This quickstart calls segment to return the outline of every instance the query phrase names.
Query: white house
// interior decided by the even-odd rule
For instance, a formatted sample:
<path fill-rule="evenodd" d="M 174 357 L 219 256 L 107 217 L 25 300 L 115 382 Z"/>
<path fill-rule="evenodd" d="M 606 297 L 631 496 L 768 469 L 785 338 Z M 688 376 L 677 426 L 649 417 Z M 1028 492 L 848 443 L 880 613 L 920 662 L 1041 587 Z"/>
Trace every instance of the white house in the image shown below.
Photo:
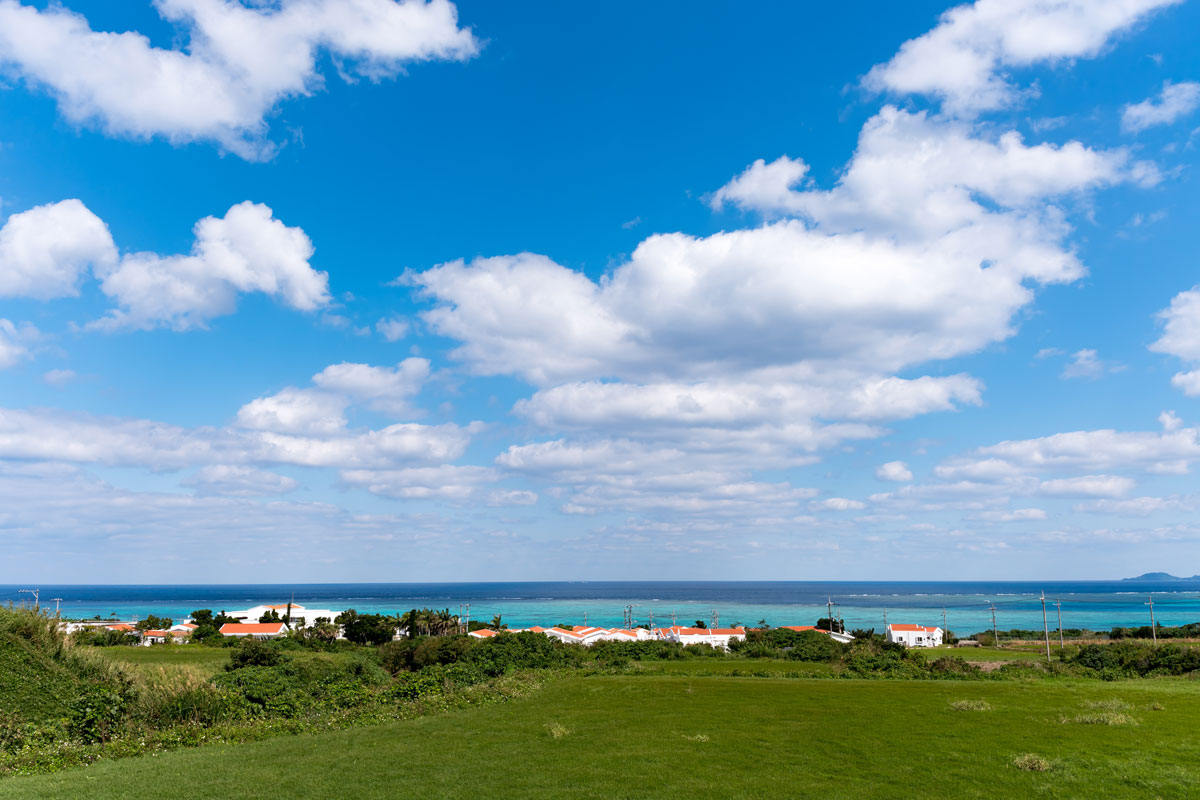
<path fill-rule="evenodd" d="M 706 644 L 726 650 L 732 640 L 744 640 L 746 633 L 744 628 L 690 628 L 678 626 L 657 629 L 658 638 L 668 641 L 678 642 L 684 645 L 701 644 Z"/>
<path fill-rule="evenodd" d="M 286 627 L 283 622 L 277 623 L 226 623 L 221 627 L 220 632 L 223 636 L 246 637 L 251 637 L 259 639 L 269 639 L 280 638 L 286 634 Z"/>
<path fill-rule="evenodd" d="M 843 643 L 850 643 L 854 641 L 854 637 L 848 634 L 818 628 L 815 626 L 778 626 L 784 629 L 800 632 L 812 630 L 829 636 L 834 640 Z"/>
<path fill-rule="evenodd" d="M 886 628 L 886 635 L 887 641 L 901 644 L 907 647 L 931 647 L 940 646 L 943 641 L 943 630 L 939 627 L 931 627 L 908 624 L 889 624 Z"/>
<path fill-rule="evenodd" d="M 469 632 L 468 636 L 479 639 L 487 639 L 492 638 L 498 635 L 497 631 L 489 629 L 480 629 L 478 630 Z"/>
<path fill-rule="evenodd" d="M 263 616 L 273 611 L 282 619 L 289 613 L 289 603 L 281 604 L 262 604 L 240 611 L 225 612 L 227 616 L 231 617 L 245 623 L 258 623 Z M 312 626 L 318 618 L 327 618 L 331 623 L 342 611 L 326 609 L 311 609 L 299 604 L 293 603 L 290 607 L 290 613 L 293 624 L 297 626 Z"/>
<path fill-rule="evenodd" d="M 556 627 L 544 630 L 546 636 L 568 643 L 580 644 L 588 646 L 607 637 L 610 632 L 606 629 L 593 627 L 575 627 L 572 631 Z"/>

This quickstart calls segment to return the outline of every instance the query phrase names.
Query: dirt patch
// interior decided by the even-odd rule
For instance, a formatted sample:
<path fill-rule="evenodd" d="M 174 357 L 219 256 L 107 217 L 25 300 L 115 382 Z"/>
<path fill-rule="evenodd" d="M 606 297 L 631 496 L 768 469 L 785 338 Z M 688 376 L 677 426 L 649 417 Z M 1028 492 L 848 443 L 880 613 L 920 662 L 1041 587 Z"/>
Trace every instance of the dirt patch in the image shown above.
<path fill-rule="evenodd" d="M 998 670 L 1006 664 L 1013 662 L 1007 661 L 971 661 L 970 663 L 977 667 L 984 672 L 990 672 Z"/>

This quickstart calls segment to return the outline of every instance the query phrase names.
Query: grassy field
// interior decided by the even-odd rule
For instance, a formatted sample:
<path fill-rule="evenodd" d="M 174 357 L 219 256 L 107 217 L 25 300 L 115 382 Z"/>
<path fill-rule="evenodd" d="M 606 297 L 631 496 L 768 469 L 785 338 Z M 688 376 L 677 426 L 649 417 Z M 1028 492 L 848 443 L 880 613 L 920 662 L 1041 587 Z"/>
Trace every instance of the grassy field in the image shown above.
<path fill-rule="evenodd" d="M 940 646 L 942 647 L 913 649 L 913 652 L 931 659 L 946 656 L 956 657 L 971 662 L 987 661 L 985 662 L 1020 660 L 1045 661 L 1045 649 L 1025 647 L 1020 648 L 1010 647 L 997 648 L 993 647 L 969 647 Z M 1057 658 L 1057 646 L 1051 649 L 1052 658 Z"/>
<path fill-rule="evenodd" d="M 1189 680 L 988 682 L 755 679 L 680 675 L 558 678 L 532 698 L 388 725 L 238 745 L 183 750 L 39 776 L 0 780 L 0 798 L 289 798 L 469 798 L 616 797 L 620 798 L 769 797 L 812 798 L 1189 797 L 1200 784 L 1200 742 L 1193 733 L 1200 716 L 1200 684 Z"/>

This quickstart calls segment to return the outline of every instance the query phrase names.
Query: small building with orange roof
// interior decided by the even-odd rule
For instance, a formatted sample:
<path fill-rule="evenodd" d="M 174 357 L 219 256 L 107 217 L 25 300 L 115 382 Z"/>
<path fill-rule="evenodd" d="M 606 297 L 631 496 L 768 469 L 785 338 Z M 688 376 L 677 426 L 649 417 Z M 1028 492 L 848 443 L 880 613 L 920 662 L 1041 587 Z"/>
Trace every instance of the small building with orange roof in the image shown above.
<path fill-rule="evenodd" d="M 677 642 L 684 645 L 705 644 L 723 649 L 728 649 L 730 642 L 737 640 L 744 640 L 746 635 L 745 628 L 694 628 L 678 626 L 657 629 L 659 638 L 669 641 Z"/>
<path fill-rule="evenodd" d="M 934 647 L 942 644 L 944 635 L 942 628 L 910 624 L 888 624 L 886 628 L 886 635 L 887 641 L 901 644 L 907 647 Z"/>
<path fill-rule="evenodd" d="M 251 637 L 261 639 L 270 639 L 283 637 L 287 629 L 283 622 L 276 623 L 227 623 L 221 626 L 220 633 L 225 636 L 244 637 Z"/>

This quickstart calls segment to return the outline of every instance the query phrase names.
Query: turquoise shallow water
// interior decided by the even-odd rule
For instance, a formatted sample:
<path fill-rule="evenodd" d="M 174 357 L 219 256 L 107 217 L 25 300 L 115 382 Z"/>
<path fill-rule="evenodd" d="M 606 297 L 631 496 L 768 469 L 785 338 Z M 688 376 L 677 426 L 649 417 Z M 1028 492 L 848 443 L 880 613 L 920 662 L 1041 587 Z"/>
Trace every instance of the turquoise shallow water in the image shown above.
<path fill-rule="evenodd" d="M 449 608 L 457 613 L 461 605 L 470 604 L 470 618 L 488 620 L 499 613 L 508 625 L 583 624 L 618 625 L 628 604 L 637 623 L 669 624 L 673 618 L 687 625 L 698 619 L 710 623 L 715 612 L 721 624 L 811 624 L 826 614 L 830 599 L 849 628 L 882 628 L 885 610 L 889 621 L 941 625 L 943 608 L 948 627 L 962 634 L 991 628 L 990 604 L 995 604 L 998 628 L 1042 628 L 1041 591 L 1047 593 L 1049 628 L 1057 628 L 1056 598 L 1062 601 L 1062 627 L 1106 630 L 1114 626 L 1148 626 L 1151 612 L 1146 603 L 1153 596 L 1155 616 L 1159 624 L 1174 625 L 1200 621 L 1200 581 L 1188 580 L 1168 583 L 1131 581 L 1053 582 L 624 582 L 232 585 L 40 586 L 42 605 L 54 609 L 52 598 L 60 598 L 61 613 L 67 617 L 116 616 L 123 619 L 150 614 L 182 619 L 195 609 L 236 610 L 268 602 L 287 602 L 294 594 L 296 603 L 312 607 L 395 614 L 413 607 Z M 30 598 L 15 586 L 0 585 L 0 602 L 19 603 Z"/>

